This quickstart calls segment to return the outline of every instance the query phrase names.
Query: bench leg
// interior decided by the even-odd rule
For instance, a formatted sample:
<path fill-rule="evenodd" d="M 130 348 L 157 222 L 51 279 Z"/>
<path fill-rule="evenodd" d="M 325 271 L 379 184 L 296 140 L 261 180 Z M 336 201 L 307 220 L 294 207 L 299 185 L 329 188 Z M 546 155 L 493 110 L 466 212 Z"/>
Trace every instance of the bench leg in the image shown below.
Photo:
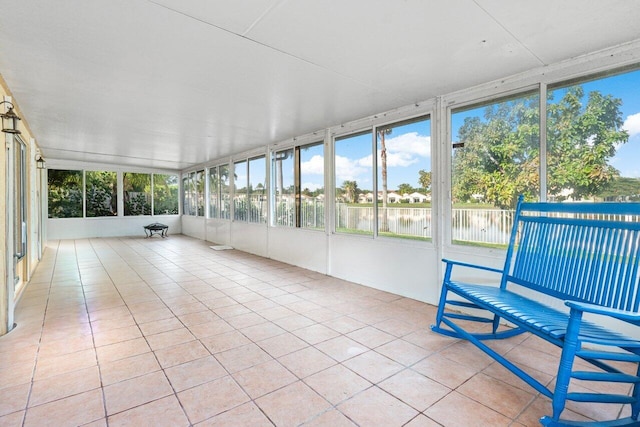
<path fill-rule="evenodd" d="M 565 338 L 557 375 L 556 384 L 553 396 L 552 406 L 553 410 L 553 420 L 558 421 L 566 405 L 566 400 L 576 352 L 578 349 L 578 336 L 580 328 L 580 324 L 582 319 L 582 312 L 572 309 Z"/>
<path fill-rule="evenodd" d="M 634 396 L 635 402 L 631 406 L 631 419 L 637 420 L 640 413 L 640 384 L 636 383 L 633 387 L 633 391 L 632 395 Z M 636 376 L 640 378 L 640 364 L 639 364 L 636 371 Z"/>
<path fill-rule="evenodd" d="M 447 299 L 448 288 L 444 285 L 443 284 L 441 291 L 441 293 L 437 311 L 435 324 L 434 326 L 439 329 L 440 329 L 442 318 L 443 317 Z"/>

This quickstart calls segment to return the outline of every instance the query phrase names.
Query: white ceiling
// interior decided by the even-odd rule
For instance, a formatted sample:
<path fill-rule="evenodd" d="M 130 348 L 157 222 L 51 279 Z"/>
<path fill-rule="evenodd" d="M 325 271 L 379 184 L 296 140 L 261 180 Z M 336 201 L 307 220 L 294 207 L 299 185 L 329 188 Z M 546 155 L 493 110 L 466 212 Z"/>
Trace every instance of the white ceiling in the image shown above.
<path fill-rule="evenodd" d="M 640 38 L 640 7 L 636 1 L 619 0 L 249 0 L 0 0 L 0 70 L 47 159 L 62 159 L 175 169 L 180 169 L 381 112 Z"/>

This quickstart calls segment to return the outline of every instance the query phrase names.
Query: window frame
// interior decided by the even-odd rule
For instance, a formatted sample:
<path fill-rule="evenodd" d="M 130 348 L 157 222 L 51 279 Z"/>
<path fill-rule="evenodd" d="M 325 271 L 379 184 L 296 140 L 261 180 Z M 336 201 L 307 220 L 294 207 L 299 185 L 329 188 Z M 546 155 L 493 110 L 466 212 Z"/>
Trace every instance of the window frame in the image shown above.
<path fill-rule="evenodd" d="M 90 219 L 91 218 L 108 218 L 115 217 L 119 216 L 118 193 L 118 172 L 113 170 L 97 170 L 91 169 L 89 170 L 83 170 L 84 188 L 84 218 Z M 89 187 L 89 183 L 88 174 L 96 173 L 100 173 L 102 172 L 107 173 L 111 173 L 115 175 L 115 195 L 116 201 L 115 208 L 115 212 L 110 215 L 97 215 L 89 216 L 88 202 L 89 200 L 88 193 Z M 112 196 L 111 200 L 114 198 Z"/>
<path fill-rule="evenodd" d="M 322 220 L 322 227 L 308 227 L 303 224 L 303 220 L 302 205 L 303 201 L 302 174 L 302 151 L 308 148 L 315 147 L 322 147 L 323 169 L 322 183 L 323 193 L 323 199 L 326 199 L 326 182 L 327 166 L 324 140 L 320 140 L 316 138 L 309 142 L 306 142 L 283 148 L 279 147 L 271 151 L 271 181 L 272 185 L 270 186 L 271 196 L 270 198 L 272 207 L 270 211 L 272 217 L 271 224 L 272 227 L 292 228 L 305 229 L 315 231 L 325 231 L 326 227 L 325 208 L 326 204 L 323 201 L 323 210 L 321 214 Z M 278 184 L 279 178 L 276 176 L 280 170 L 275 164 L 281 159 L 277 159 L 278 154 L 288 152 L 291 154 L 282 160 L 291 159 L 291 175 L 293 182 L 289 187 L 294 187 L 292 192 L 283 193 L 283 197 L 287 196 L 293 199 L 292 208 L 287 208 L 286 211 L 291 213 L 292 219 L 280 223 L 278 219 L 283 213 L 278 211 L 281 202 L 278 198 Z"/>
<path fill-rule="evenodd" d="M 376 239 L 389 239 L 406 242 L 431 243 L 433 238 L 425 238 L 421 236 L 399 235 L 388 236 L 379 233 L 379 209 L 377 201 L 377 196 L 382 186 L 379 176 L 378 155 L 378 129 L 392 128 L 422 121 L 428 121 L 429 133 L 429 149 L 430 153 L 429 164 L 429 170 L 433 173 L 435 160 L 434 155 L 434 112 L 431 108 L 418 113 L 398 115 L 389 120 L 389 116 L 385 121 L 379 120 L 366 127 L 355 128 L 349 132 L 334 134 L 332 140 L 332 175 L 331 179 L 333 191 L 333 214 L 332 234 L 351 235 Z M 353 231 L 339 229 L 338 212 L 338 196 L 336 158 L 337 150 L 336 145 L 340 140 L 362 136 L 367 134 L 371 135 L 370 152 L 371 159 L 372 201 L 372 218 L 371 230 Z"/>
<path fill-rule="evenodd" d="M 52 168 L 47 169 L 47 196 L 48 206 L 47 219 L 59 219 L 63 220 L 68 219 L 81 219 L 86 218 L 84 213 L 85 197 L 84 170 L 82 169 L 60 168 L 62 169 Z M 79 205 L 73 208 L 80 213 L 76 216 L 51 216 L 51 211 L 52 205 L 50 201 L 51 199 L 51 187 L 50 182 L 52 173 L 63 172 L 72 172 L 80 178 L 80 182 L 78 188 L 74 188 L 74 190 L 79 192 L 80 198 Z"/>
<path fill-rule="evenodd" d="M 433 176 L 433 115 L 430 111 L 422 114 L 414 115 L 379 124 L 373 125 L 373 134 L 374 154 L 375 158 L 374 165 L 374 180 L 375 186 L 374 199 L 376 199 L 374 203 L 374 215 L 375 221 L 374 238 L 401 240 L 412 240 L 431 242 L 434 236 L 429 237 L 413 235 L 395 234 L 381 234 L 380 225 L 380 209 L 381 207 L 377 201 L 377 195 L 381 192 L 382 183 L 381 168 L 378 164 L 378 141 L 379 130 L 384 129 L 392 129 L 418 123 L 424 121 L 428 123 L 429 133 L 429 163 L 428 167 L 429 171 Z M 434 230 L 433 219 L 431 229 Z M 433 213 L 433 205 L 431 208 Z"/>
<path fill-rule="evenodd" d="M 123 192 L 123 217 L 129 217 L 152 216 L 153 210 L 153 192 L 152 177 L 152 173 L 148 172 L 122 172 Z M 145 213 L 146 201 L 143 205 L 143 214 L 133 214 L 131 213 L 127 214 L 127 205 L 125 199 L 124 194 L 127 190 L 126 189 L 125 179 L 127 174 L 136 175 L 147 175 L 149 180 L 149 192 L 144 192 L 145 198 L 148 197 L 149 201 L 148 203 L 149 213 Z"/>
<path fill-rule="evenodd" d="M 454 219 L 453 204 L 453 150 L 458 149 L 453 142 L 454 138 L 453 132 L 452 117 L 456 112 L 462 112 L 523 98 L 534 95 L 538 97 L 538 115 L 542 116 L 541 100 L 546 99 L 541 91 L 543 86 L 539 82 L 533 84 L 520 86 L 508 91 L 492 93 L 481 97 L 472 97 L 462 102 L 447 101 L 446 114 L 446 137 L 444 142 L 446 147 L 443 153 L 447 160 L 447 171 L 445 179 L 448 196 L 444 207 L 446 214 L 443 222 L 449 226 L 443 227 L 444 246 L 450 248 L 469 250 L 485 249 L 491 251 L 504 251 L 504 245 L 496 244 L 481 245 L 458 243 L 453 240 L 453 223 Z M 539 126 L 538 133 L 538 150 L 540 150 L 543 138 Z M 538 198 L 542 191 L 539 180 L 538 185 Z"/>
<path fill-rule="evenodd" d="M 364 230 L 359 234 L 356 227 L 352 232 L 339 230 L 338 211 L 339 206 L 338 197 L 336 157 L 337 153 L 336 145 L 338 141 L 370 135 L 370 142 L 369 147 L 371 159 L 371 174 L 370 178 L 373 186 L 372 193 L 377 194 L 375 158 L 374 154 L 375 152 L 375 126 L 370 126 L 345 133 L 333 135 L 332 142 L 333 149 L 332 154 L 332 175 L 331 179 L 332 183 L 333 199 L 333 210 L 331 214 L 333 217 L 332 233 L 336 234 L 358 236 L 371 238 L 375 238 L 376 219 L 375 204 L 373 209 L 374 215 L 372 221 L 372 230 Z"/>
<path fill-rule="evenodd" d="M 180 175 L 176 173 L 155 173 L 155 172 L 151 174 L 152 184 L 152 216 L 163 216 L 180 215 Z M 156 176 L 160 175 L 168 177 L 174 176 L 176 180 L 175 184 L 177 187 L 176 189 L 175 210 L 176 213 L 156 213 Z"/>
<path fill-rule="evenodd" d="M 269 198 L 268 193 L 268 179 L 267 156 L 263 154 L 247 158 L 247 222 L 254 224 L 267 224 L 269 208 L 268 203 Z M 253 198 L 256 197 L 257 192 L 253 186 L 252 171 L 252 164 L 260 163 L 261 159 L 261 166 L 264 173 L 258 183 L 262 185 L 262 195 L 258 195 L 259 210 L 255 213 L 254 201 Z M 266 208 L 262 206 L 263 202 L 267 203 Z"/>

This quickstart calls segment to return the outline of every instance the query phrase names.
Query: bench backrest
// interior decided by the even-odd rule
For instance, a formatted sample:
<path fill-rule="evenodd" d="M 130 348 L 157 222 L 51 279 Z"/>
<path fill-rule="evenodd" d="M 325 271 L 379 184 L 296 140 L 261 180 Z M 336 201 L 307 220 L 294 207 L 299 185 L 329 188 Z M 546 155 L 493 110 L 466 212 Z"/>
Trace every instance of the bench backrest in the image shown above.
<path fill-rule="evenodd" d="M 521 198 L 518 205 L 506 261 L 502 287 L 512 282 L 561 299 L 587 302 L 607 307 L 637 312 L 640 304 L 639 266 L 640 256 L 640 203 L 525 203 Z"/>

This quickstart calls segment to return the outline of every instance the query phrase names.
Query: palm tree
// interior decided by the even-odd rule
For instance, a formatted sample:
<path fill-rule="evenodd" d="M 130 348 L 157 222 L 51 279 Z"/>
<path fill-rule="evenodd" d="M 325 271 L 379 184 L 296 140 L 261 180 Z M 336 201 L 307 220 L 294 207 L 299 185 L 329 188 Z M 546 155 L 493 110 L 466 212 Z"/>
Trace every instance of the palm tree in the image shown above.
<path fill-rule="evenodd" d="M 424 191 L 428 191 L 431 186 L 432 179 L 431 172 L 428 172 L 424 170 L 419 170 L 419 182 Z"/>
<path fill-rule="evenodd" d="M 380 231 L 388 231 L 387 209 L 387 195 L 388 191 L 387 184 L 387 157 L 385 136 L 391 134 L 393 128 L 378 128 L 377 131 L 378 138 L 380 142 L 381 150 L 380 156 L 381 160 L 382 189 L 382 220 L 380 226 Z"/>
<path fill-rule="evenodd" d="M 347 201 L 354 203 L 356 200 L 358 190 L 357 183 L 356 181 L 351 181 L 347 180 L 343 182 L 342 188 L 346 197 Z"/>

